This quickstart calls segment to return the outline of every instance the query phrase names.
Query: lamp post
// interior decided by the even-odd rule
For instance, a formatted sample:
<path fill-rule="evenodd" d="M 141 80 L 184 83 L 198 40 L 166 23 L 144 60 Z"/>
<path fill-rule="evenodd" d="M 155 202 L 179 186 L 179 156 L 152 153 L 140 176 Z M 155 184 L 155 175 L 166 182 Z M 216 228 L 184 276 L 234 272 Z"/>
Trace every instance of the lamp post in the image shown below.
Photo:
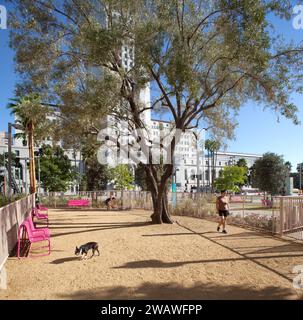
<path fill-rule="evenodd" d="M 36 157 L 38 158 L 38 193 L 39 195 L 41 191 L 40 188 L 41 183 L 40 176 L 40 156 Z"/>

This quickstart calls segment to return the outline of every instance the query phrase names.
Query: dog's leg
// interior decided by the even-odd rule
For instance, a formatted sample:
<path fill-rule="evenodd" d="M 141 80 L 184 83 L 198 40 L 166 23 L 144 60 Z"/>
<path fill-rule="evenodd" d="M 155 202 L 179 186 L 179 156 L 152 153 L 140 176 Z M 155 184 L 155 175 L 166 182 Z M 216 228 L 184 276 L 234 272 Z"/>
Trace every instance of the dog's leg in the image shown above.
<path fill-rule="evenodd" d="M 98 252 L 98 256 L 100 256 L 100 252 L 99 252 L 98 248 L 94 249 Z"/>

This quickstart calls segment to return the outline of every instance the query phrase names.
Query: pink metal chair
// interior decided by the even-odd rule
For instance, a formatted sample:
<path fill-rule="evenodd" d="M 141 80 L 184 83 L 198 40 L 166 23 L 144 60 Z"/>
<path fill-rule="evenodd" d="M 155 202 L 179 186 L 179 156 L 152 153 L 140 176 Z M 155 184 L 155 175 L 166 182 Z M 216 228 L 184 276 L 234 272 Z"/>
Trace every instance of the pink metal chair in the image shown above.
<path fill-rule="evenodd" d="M 18 244 L 17 253 L 18 259 L 22 258 L 20 257 L 21 243 L 26 241 L 27 240 L 30 242 L 28 257 L 37 257 L 50 255 L 51 250 L 50 245 L 50 236 L 49 229 L 47 228 L 34 229 L 33 223 L 31 217 L 30 217 L 26 219 L 25 219 L 23 223 L 20 225 L 18 232 Z M 48 245 L 43 245 L 39 247 L 34 248 L 37 249 L 48 248 L 48 252 L 43 254 L 30 255 L 30 251 L 33 243 L 39 242 L 43 242 L 41 241 L 47 241 Z M 25 235 L 27 235 L 28 239 L 25 239 Z"/>
<path fill-rule="evenodd" d="M 36 208 L 40 211 L 45 211 L 43 213 L 47 215 L 48 213 L 48 208 L 38 203 L 36 206 Z"/>
<path fill-rule="evenodd" d="M 48 214 L 44 213 L 41 213 L 37 208 L 33 208 L 32 211 L 32 216 L 33 222 L 35 217 L 37 220 L 46 222 L 48 228 L 49 224 Z"/>

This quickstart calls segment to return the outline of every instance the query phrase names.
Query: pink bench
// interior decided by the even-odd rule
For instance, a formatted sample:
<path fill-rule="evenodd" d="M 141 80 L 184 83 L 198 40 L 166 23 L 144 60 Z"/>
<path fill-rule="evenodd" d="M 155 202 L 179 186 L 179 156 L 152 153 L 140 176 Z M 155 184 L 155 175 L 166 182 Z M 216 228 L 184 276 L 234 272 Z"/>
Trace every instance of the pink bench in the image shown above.
<path fill-rule="evenodd" d="M 38 220 L 43 221 L 47 224 L 47 228 L 49 224 L 48 214 L 44 212 L 43 214 L 40 210 L 41 209 L 33 208 L 32 211 L 32 216 L 33 222 L 35 217 L 37 221 Z"/>
<path fill-rule="evenodd" d="M 89 207 L 90 203 L 91 202 L 87 199 L 78 199 L 76 200 L 69 200 L 67 204 L 69 208 L 70 207 Z"/>
<path fill-rule="evenodd" d="M 18 232 L 18 242 L 17 255 L 20 260 L 21 256 L 20 258 L 21 243 L 26 241 L 26 240 L 29 240 L 30 244 L 29 250 L 29 254 L 33 243 L 47 241 L 47 245 L 43 245 L 40 247 L 34 248 L 37 249 L 48 248 L 48 252 L 43 254 L 36 255 L 32 256 L 35 257 L 49 255 L 51 250 L 50 247 L 50 235 L 49 230 L 50 229 L 46 228 L 35 229 L 33 223 L 32 219 L 33 218 L 29 217 L 20 225 Z M 25 235 L 27 235 L 27 239 L 25 237 Z M 28 256 L 31 257 L 30 253 Z"/>

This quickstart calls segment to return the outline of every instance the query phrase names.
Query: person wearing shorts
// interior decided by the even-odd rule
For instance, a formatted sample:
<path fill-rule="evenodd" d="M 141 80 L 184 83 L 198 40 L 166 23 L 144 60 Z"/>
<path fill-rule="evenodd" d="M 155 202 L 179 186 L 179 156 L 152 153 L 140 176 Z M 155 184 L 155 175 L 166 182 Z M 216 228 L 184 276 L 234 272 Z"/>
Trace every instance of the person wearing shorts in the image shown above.
<path fill-rule="evenodd" d="M 221 224 L 223 228 L 222 232 L 226 234 L 227 232 L 225 226 L 226 228 L 226 221 L 229 214 L 229 199 L 226 190 L 222 190 L 221 193 L 221 195 L 217 197 L 216 206 L 216 208 L 220 218 L 217 229 L 218 233 L 220 230 Z"/>
<path fill-rule="evenodd" d="M 115 207 L 113 201 L 114 203 L 115 197 L 110 196 L 110 198 L 108 198 L 105 200 L 105 204 L 107 208 L 107 210 L 114 209 Z"/>

